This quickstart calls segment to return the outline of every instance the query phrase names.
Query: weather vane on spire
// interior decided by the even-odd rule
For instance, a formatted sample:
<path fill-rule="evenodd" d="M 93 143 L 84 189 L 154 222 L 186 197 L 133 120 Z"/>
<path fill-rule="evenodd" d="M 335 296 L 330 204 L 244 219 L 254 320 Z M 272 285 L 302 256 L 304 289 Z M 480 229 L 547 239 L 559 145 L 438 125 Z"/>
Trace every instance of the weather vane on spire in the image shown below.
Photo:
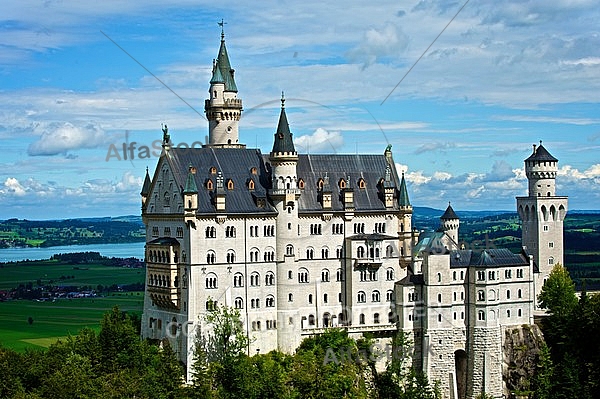
<path fill-rule="evenodd" d="M 282 90 L 281 101 L 281 105 L 283 109 L 285 105 L 285 103 L 284 90 L 283 92 Z"/>
<path fill-rule="evenodd" d="M 223 41 L 224 38 L 224 25 L 228 23 L 226 22 L 224 22 L 223 17 L 222 19 L 218 24 L 221 28 L 221 37 Z"/>

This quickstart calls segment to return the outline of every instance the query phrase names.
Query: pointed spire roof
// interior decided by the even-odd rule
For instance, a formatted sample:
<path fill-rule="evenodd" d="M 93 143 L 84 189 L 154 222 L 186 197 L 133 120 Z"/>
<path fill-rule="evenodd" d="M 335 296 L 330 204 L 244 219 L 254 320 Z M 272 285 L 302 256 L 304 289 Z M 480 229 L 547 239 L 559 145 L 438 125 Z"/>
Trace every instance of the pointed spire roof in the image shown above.
<path fill-rule="evenodd" d="M 542 145 L 542 141 L 540 139 L 540 143 L 539 146 L 533 145 L 533 151 L 532 155 L 528 157 L 525 161 L 543 161 L 558 162 L 558 159 L 557 159 L 550 154 L 546 148 Z"/>
<path fill-rule="evenodd" d="M 284 93 L 282 91 L 281 109 L 277 131 L 275 134 L 274 142 L 272 152 L 277 153 L 281 152 L 294 153 L 295 149 L 292 138 L 292 133 L 290 132 L 289 125 L 286 114 L 284 105 L 285 103 Z"/>
<path fill-rule="evenodd" d="M 187 177 L 186 182 L 183 193 L 186 194 L 196 194 L 198 193 L 198 189 L 195 180 L 195 174 L 194 172 L 195 170 L 192 165 L 190 165 L 189 170 Z"/>
<path fill-rule="evenodd" d="M 150 191 L 151 181 L 149 176 L 148 167 L 146 169 L 146 173 L 142 189 L 140 194 L 143 196 L 148 196 L 148 195 Z"/>
<path fill-rule="evenodd" d="M 221 43 L 216 63 L 225 84 L 225 90 L 229 91 L 238 92 L 237 87 L 235 83 L 234 76 L 234 71 L 231 66 L 225 43 L 224 33 L 222 29 L 221 36 Z"/>
<path fill-rule="evenodd" d="M 215 59 L 213 66 L 213 72 L 210 84 L 221 83 L 225 84 L 225 80 L 222 75 L 221 70 L 218 66 L 218 63 Z"/>
<path fill-rule="evenodd" d="M 450 202 L 446 210 L 442 216 L 441 215 L 440 219 L 445 220 L 455 219 L 459 219 L 455 212 L 451 206 Z"/>
<path fill-rule="evenodd" d="M 399 205 L 402 207 L 411 206 L 409 199 L 404 173 L 402 173 L 401 181 L 400 185 L 399 194 Z"/>

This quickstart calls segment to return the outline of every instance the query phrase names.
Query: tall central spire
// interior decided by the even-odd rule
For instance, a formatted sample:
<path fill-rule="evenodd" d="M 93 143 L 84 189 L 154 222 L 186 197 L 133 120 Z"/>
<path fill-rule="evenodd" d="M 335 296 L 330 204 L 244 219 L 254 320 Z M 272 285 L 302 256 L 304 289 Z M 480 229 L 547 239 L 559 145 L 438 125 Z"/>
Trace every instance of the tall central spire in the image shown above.
<path fill-rule="evenodd" d="M 205 111 L 209 124 L 209 141 L 208 146 L 219 147 L 245 147 L 245 145 L 239 143 L 239 133 L 238 126 L 242 110 L 242 100 L 237 98 L 238 89 L 234 77 L 234 70 L 231 66 L 225 42 L 224 26 L 225 22 L 222 20 L 218 24 L 221 28 L 221 39 L 219 51 L 217 57 L 213 62 L 212 76 L 210 81 L 209 98 L 205 102 Z"/>

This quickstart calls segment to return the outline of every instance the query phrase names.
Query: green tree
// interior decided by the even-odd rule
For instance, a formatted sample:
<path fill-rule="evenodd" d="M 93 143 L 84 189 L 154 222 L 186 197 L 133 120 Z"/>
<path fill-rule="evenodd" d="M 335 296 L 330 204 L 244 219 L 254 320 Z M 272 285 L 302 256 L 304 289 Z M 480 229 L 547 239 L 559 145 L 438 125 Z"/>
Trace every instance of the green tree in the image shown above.
<path fill-rule="evenodd" d="M 98 339 L 101 349 L 101 362 L 105 371 L 109 372 L 124 368 L 133 368 L 136 366 L 135 359 L 135 353 L 140 339 L 128 315 L 115 306 L 112 310 L 104 314 L 101 324 L 101 330 L 99 334 Z"/>
<path fill-rule="evenodd" d="M 554 366 L 550 355 L 550 351 L 547 345 L 543 343 L 540 348 L 540 351 L 535 373 L 532 382 L 532 388 L 534 392 L 533 399 L 552 399 L 552 391 Z"/>
<path fill-rule="evenodd" d="M 553 315 L 560 317 L 566 316 L 570 314 L 577 304 L 577 298 L 575 292 L 575 285 L 565 267 L 558 263 L 553 268 L 539 295 L 538 299 L 541 307 L 546 309 Z"/>

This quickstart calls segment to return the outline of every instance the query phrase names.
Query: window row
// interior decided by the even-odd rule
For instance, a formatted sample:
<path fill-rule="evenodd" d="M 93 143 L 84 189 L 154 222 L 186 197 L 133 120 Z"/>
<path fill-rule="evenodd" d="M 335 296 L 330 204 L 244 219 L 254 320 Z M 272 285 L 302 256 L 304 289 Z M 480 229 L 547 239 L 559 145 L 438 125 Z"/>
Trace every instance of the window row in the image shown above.
<path fill-rule="evenodd" d="M 320 224 L 311 224 L 310 227 L 310 234 L 313 235 L 321 235 L 322 233 L 322 225 Z"/>
<path fill-rule="evenodd" d="M 216 262 L 216 253 L 212 250 L 207 252 L 206 260 L 207 264 L 215 264 Z M 236 259 L 236 255 L 234 251 L 229 249 L 226 255 L 226 262 L 229 263 L 235 263 Z"/>
<path fill-rule="evenodd" d="M 205 279 L 206 282 L 205 287 L 208 289 L 214 289 L 218 288 L 218 276 L 214 273 L 209 273 Z M 245 281 L 243 273 L 236 273 L 233 277 L 233 284 L 234 288 L 244 287 Z M 255 287 L 260 286 L 261 282 L 261 275 L 257 272 L 253 272 L 250 276 L 250 286 Z M 264 282 L 265 286 L 271 286 L 275 284 L 275 276 L 273 272 L 267 272 L 264 278 Z"/>
<path fill-rule="evenodd" d="M 155 263 L 171 263 L 171 259 L 169 251 L 161 250 L 147 250 L 147 257 L 148 261 Z M 179 260 L 179 256 L 178 251 L 174 250 L 173 253 L 173 262 L 178 264 Z"/>
<path fill-rule="evenodd" d="M 266 329 L 269 330 L 273 330 L 277 328 L 276 320 L 266 320 Z M 251 325 L 252 327 L 252 331 L 260 331 L 261 329 L 261 321 L 253 321 Z"/>
<path fill-rule="evenodd" d="M 150 274 L 148 277 L 148 285 L 150 286 L 165 287 L 170 287 L 171 285 L 171 280 L 170 276 L 166 275 Z M 179 283 L 179 278 L 177 275 L 174 280 L 174 287 L 178 287 Z"/>
<path fill-rule="evenodd" d="M 500 278 L 499 273 L 496 273 L 496 271 L 488 271 L 487 275 L 488 281 L 493 281 Z M 477 281 L 486 281 L 486 272 L 483 270 L 479 270 L 477 273 Z M 512 269 L 506 269 L 504 275 L 504 279 L 512 279 Z M 523 278 L 524 274 L 523 275 L 523 270 L 524 269 L 520 268 L 516 270 L 516 278 Z"/>
<path fill-rule="evenodd" d="M 367 297 L 365 292 L 360 290 L 357 294 L 357 302 L 360 303 L 364 303 L 367 301 Z M 380 292 L 378 290 L 374 290 L 371 294 L 371 302 L 380 302 L 381 300 Z M 386 293 L 386 300 L 387 302 L 391 302 L 395 300 L 394 294 L 393 290 L 388 290 Z"/>

